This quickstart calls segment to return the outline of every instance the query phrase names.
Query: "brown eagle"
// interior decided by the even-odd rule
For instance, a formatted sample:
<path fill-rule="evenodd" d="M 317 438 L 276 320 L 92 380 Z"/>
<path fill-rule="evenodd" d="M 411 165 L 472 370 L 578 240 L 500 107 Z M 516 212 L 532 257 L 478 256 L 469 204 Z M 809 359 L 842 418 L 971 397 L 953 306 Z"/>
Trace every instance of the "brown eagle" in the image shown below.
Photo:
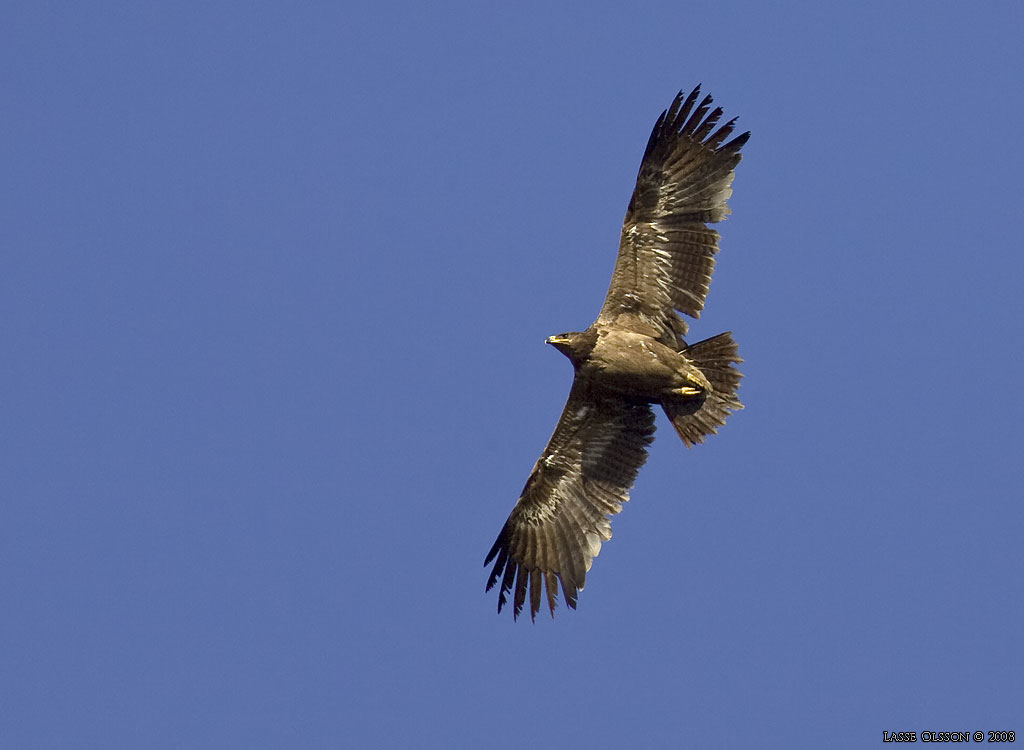
<path fill-rule="evenodd" d="M 698 319 L 709 287 L 720 235 L 707 225 L 726 218 L 730 187 L 748 132 L 726 141 L 733 133 L 735 118 L 718 127 L 722 108 L 711 109 L 712 97 L 701 97 L 699 84 L 688 96 L 680 92 L 656 122 L 645 151 L 623 225 L 617 259 L 603 306 L 595 322 L 585 331 L 559 334 L 546 339 L 571 360 L 576 373 L 569 397 L 554 432 L 484 563 L 495 561 L 486 587 L 488 591 L 499 582 L 498 612 L 514 588 L 513 616 L 517 619 L 529 594 L 531 620 L 540 609 L 543 589 L 553 617 L 559 580 L 566 605 L 574 609 L 587 572 L 603 541 L 611 539 L 610 516 L 619 512 L 646 457 L 655 429 L 652 404 L 660 404 L 686 447 L 717 431 L 731 411 L 743 408 L 736 394 L 741 375 L 733 365 L 742 361 L 729 332 L 689 345 L 682 339 L 688 328 L 679 312 Z"/>

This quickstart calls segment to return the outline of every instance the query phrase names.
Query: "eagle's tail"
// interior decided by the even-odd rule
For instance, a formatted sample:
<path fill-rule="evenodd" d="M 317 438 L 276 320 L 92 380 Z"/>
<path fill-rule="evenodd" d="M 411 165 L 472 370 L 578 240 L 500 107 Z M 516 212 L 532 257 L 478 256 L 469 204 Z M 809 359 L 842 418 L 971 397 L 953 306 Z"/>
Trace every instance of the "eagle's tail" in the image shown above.
<path fill-rule="evenodd" d="M 725 332 L 687 347 L 682 353 L 697 366 L 710 383 L 713 389 L 695 411 L 693 399 L 662 399 L 662 407 L 682 440 L 688 447 L 702 442 L 705 436 L 716 433 L 718 426 L 724 425 L 727 416 L 733 411 L 744 408 L 736 395 L 741 375 L 733 364 L 742 362 L 730 332 Z"/>

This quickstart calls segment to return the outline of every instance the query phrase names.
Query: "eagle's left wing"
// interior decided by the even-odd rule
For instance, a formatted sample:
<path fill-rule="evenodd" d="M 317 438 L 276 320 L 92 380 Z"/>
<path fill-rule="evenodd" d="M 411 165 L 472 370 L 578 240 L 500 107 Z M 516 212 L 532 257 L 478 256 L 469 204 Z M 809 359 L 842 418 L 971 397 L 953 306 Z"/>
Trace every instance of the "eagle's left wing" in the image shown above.
<path fill-rule="evenodd" d="M 733 132 L 734 119 L 716 128 L 723 113 L 720 107 L 711 110 L 712 97 L 700 99 L 699 85 L 687 97 L 680 93 L 654 126 L 638 173 L 636 185 L 626 213 L 616 265 L 598 322 L 610 324 L 623 314 L 637 317 L 661 330 L 670 340 L 686 331 L 686 326 L 675 310 L 697 318 L 703 308 L 718 248 L 718 233 L 707 225 L 721 220 L 730 212 L 727 206 L 734 169 L 741 159 L 740 150 L 750 136 L 748 132 L 726 141 Z"/>
<path fill-rule="evenodd" d="M 531 619 L 541 606 L 542 581 L 546 591 L 547 604 L 553 616 L 559 580 L 566 604 L 573 609 L 593 559 L 612 534 L 608 516 L 618 513 L 647 455 L 646 446 L 653 440 L 654 416 L 649 405 L 594 394 L 577 379 L 555 430 L 543 454 L 535 465 L 519 499 L 485 560 L 485 566 L 496 559 L 487 584 L 487 591 L 500 581 L 498 612 L 506 604 L 508 594 L 514 588 L 514 618 L 520 614 L 529 588 Z"/>

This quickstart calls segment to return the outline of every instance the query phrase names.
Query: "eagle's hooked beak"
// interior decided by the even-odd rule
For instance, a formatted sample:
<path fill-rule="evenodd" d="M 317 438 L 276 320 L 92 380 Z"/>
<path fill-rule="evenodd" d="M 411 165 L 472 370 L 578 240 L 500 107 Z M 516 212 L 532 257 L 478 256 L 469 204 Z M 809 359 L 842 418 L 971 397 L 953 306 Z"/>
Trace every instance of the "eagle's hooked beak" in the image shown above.
<path fill-rule="evenodd" d="M 565 344 L 569 342 L 569 337 L 562 335 L 554 335 L 548 337 L 545 341 L 546 344 L 552 345 Z"/>

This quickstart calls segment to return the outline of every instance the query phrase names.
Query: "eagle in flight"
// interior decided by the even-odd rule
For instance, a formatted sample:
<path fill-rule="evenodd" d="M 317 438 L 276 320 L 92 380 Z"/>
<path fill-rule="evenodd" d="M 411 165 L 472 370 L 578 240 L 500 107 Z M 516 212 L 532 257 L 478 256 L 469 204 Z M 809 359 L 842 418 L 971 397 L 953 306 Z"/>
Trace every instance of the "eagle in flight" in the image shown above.
<path fill-rule="evenodd" d="M 681 91 L 653 127 L 626 214 L 610 286 L 597 319 L 584 331 L 559 334 L 546 340 L 571 360 L 576 374 L 559 422 L 483 565 L 494 563 L 485 589 L 499 586 L 498 612 L 513 594 L 513 616 L 517 620 L 529 596 L 530 616 L 534 619 L 544 597 L 553 617 L 559 582 L 566 605 L 574 609 L 592 561 L 611 534 L 609 516 L 619 513 L 644 461 L 655 430 L 653 404 L 660 405 L 687 448 L 716 432 L 731 411 L 743 408 L 736 395 L 741 375 L 733 365 L 742 361 L 729 331 L 693 344 L 686 344 L 687 325 L 679 313 L 698 319 L 705 302 L 718 248 L 718 233 L 707 226 L 726 218 L 734 171 L 750 132 L 732 138 L 735 118 L 719 126 L 723 109 L 711 108 L 712 96 L 701 97 L 699 85 L 686 96 Z"/>

